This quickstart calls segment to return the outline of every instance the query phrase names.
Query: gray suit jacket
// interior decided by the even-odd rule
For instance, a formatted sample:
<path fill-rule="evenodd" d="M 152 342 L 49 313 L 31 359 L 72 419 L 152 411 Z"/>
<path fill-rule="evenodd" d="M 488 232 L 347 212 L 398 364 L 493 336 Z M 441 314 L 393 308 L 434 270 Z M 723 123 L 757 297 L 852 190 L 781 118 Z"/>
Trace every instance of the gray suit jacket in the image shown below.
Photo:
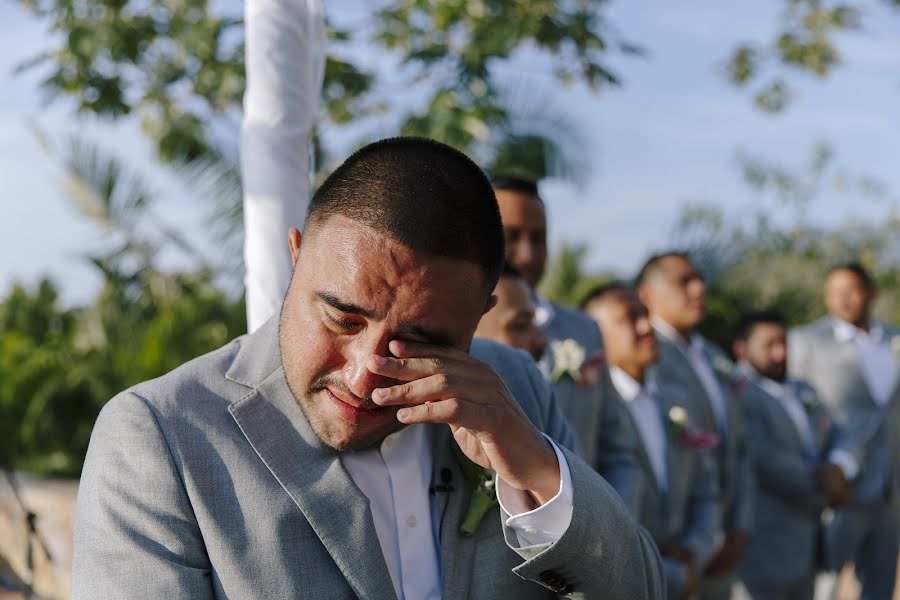
<path fill-rule="evenodd" d="M 739 401 L 734 392 L 734 382 L 731 376 L 714 369 L 726 403 L 727 434 L 720 442 L 714 454 L 719 483 L 720 499 L 722 507 L 722 525 L 725 530 L 749 531 L 752 526 L 755 485 L 753 478 L 751 458 L 744 435 L 743 415 Z M 695 426 L 707 433 L 721 434 L 710 399 L 687 357 L 675 343 L 658 334 L 659 358 L 656 363 L 657 383 L 661 390 L 672 386 L 673 390 L 680 389 L 689 402 L 688 411 Z M 705 352 L 711 363 L 731 362 L 719 348 L 703 338 Z"/>
<path fill-rule="evenodd" d="M 134 387 L 108 402 L 94 429 L 80 485 L 75 526 L 73 597 L 93 600 L 131 598 L 391 598 L 395 596 L 366 498 L 355 486 L 337 454 L 319 441 L 286 385 L 277 342 L 277 319 L 255 333 L 241 338 L 162 377 Z M 448 494 L 439 540 L 444 598 L 553 598 L 549 587 L 571 586 L 576 597 L 629 599 L 661 597 L 659 558 L 650 538 L 636 525 L 613 490 L 572 452 L 563 449 L 573 478 L 573 514 L 570 528 L 556 544 L 521 548 L 498 508 L 469 539 L 457 533 L 471 493 L 452 451 L 449 427 L 431 426 L 434 473 L 450 468 L 455 491 Z M 495 367 L 535 425 L 566 445 L 572 438 L 532 360 L 526 354 L 485 342 L 475 342 L 472 353 Z"/>
<path fill-rule="evenodd" d="M 812 387 L 801 381 L 793 381 L 799 399 L 806 397 L 804 405 L 810 429 L 815 439 L 815 450 L 812 454 L 796 428 L 781 400 L 771 395 L 757 383 L 757 376 L 749 376 L 740 393 L 746 416 L 747 433 L 753 458 L 758 487 L 753 531 L 740 570 L 742 579 L 753 585 L 775 586 L 793 584 L 813 576 L 816 566 L 816 544 L 821 514 L 826 502 L 815 480 L 814 466 L 827 458 L 827 454 L 834 448 L 847 449 L 839 430 L 832 420 L 826 407 L 820 403 Z"/>
<path fill-rule="evenodd" d="M 670 408 L 677 405 L 684 407 L 685 399 L 679 395 L 659 388 L 656 398 L 666 435 L 666 465 L 668 490 L 659 487 L 648 452 L 643 443 L 639 443 L 639 459 L 643 476 L 637 515 L 639 523 L 648 530 L 658 544 L 674 543 L 691 548 L 701 571 L 715 551 L 715 539 L 720 522 L 719 494 L 715 468 L 710 452 L 686 447 L 671 437 L 667 414 Z M 662 557 L 669 598 L 678 598 L 683 594 L 687 581 L 687 569 L 682 563 Z M 624 405 L 624 401 L 612 385 L 611 393 L 618 403 Z M 626 414 L 636 429 L 637 424 L 626 407 Z"/>
<path fill-rule="evenodd" d="M 858 365 L 855 351 L 852 345 L 838 342 L 835 338 L 831 318 L 825 317 L 803 327 L 792 330 L 789 335 L 789 370 L 792 376 L 808 381 L 817 391 L 821 399 L 845 433 L 859 460 L 861 471 L 854 483 L 854 504 L 861 506 L 882 503 L 898 494 L 897 457 L 900 452 L 897 415 L 900 402 L 900 386 L 896 389 L 892 399 L 883 406 L 879 406 L 872 397 Z M 900 335 L 900 330 L 884 327 L 888 336 Z"/>
<path fill-rule="evenodd" d="M 630 509 L 635 510 L 642 476 L 637 457 L 638 439 L 622 406 L 608 396 L 609 380 L 605 364 L 599 364 L 596 369 L 601 378 L 597 383 L 581 383 L 566 374 L 552 384 L 560 408 L 575 430 L 579 452 L 588 464 L 592 465 L 617 491 Z M 588 358 L 602 354 L 602 339 L 597 324 L 582 312 L 554 305 L 553 317 L 543 326 L 543 331 L 548 340 L 560 340 L 572 339 L 585 349 Z M 552 373 L 555 365 L 549 345 L 544 359 L 548 373 Z"/>

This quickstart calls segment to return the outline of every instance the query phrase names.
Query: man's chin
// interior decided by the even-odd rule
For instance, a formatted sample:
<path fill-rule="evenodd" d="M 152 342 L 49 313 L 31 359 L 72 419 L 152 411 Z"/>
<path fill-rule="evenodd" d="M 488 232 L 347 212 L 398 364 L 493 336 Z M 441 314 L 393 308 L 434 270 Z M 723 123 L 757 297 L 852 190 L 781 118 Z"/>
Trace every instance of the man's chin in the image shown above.
<path fill-rule="evenodd" d="M 353 426 L 349 424 L 325 424 L 311 423 L 315 433 L 324 444 L 339 452 L 358 452 L 372 449 L 378 447 L 388 435 L 406 426 L 396 420 L 395 422 L 369 430 Z"/>

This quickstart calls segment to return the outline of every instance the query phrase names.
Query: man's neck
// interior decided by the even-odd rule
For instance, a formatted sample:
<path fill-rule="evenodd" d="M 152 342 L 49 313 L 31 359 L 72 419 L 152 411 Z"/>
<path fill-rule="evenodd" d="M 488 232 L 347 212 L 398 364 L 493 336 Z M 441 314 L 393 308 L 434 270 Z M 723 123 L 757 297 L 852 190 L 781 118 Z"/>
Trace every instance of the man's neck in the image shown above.
<path fill-rule="evenodd" d="M 611 364 L 620 369 L 642 386 L 645 384 L 646 367 L 638 364 L 623 362 L 611 363 Z"/>
<path fill-rule="evenodd" d="M 694 328 L 681 329 L 673 326 L 668 321 L 657 315 L 652 315 L 652 321 L 657 329 L 661 330 L 665 333 L 676 336 L 686 343 L 690 343 L 692 337 L 694 332 Z"/>
<path fill-rule="evenodd" d="M 872 320 L 869 314 L 866 314 L 854 321 L 848 321 L 836 316 L 832 315 L 832 318 L 838 321 L 849 324 L 858 329 L 863 331 L 868 334 L 870 332 L 872 325 Z"/>

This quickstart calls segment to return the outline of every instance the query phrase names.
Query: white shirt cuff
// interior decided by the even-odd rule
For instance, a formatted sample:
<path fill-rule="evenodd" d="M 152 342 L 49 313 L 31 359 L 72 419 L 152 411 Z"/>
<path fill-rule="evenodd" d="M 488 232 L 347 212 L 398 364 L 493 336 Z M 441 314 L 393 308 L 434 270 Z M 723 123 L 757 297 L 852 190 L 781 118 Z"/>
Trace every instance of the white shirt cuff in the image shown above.
<path fill-rule="evenodd" d="M 506 521 L 506 525 L 515 531 L 521 546 L 530 546 L 551 544 L 559 540 L 568 528 L 571 522 L 573 508 L 572 491 L 572 480 L 570 470 L 566 460 L 560 449 L 555 442 L 545 435 L 555 451 L 560 471 L 560 488 L 556 495 L 542 506 L 532 509 L 533 502 L 527 492 L 513 488 L 498 476 L 497 483 L 497 496 L 500 506 L 506 514 L 510 515 Z"/>
<path fill-rule="evenodd" d="M 848 482 L 854 480 L 859 471 L 859 466 L 857 460 L 848 451 L 838 448 L 829 451 L 828 460 L 840 468 L 843 473 L 845 478 Z"/>

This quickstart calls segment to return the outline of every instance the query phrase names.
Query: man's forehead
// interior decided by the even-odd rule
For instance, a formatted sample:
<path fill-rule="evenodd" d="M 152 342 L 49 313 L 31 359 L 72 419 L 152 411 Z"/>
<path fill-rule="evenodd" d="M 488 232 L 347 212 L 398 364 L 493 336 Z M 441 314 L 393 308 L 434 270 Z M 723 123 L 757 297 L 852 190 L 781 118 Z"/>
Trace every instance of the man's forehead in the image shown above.
<path fill-rule="evenodd" d="M 510 190 L 496 190 L 496 196 L 501 214 L 501 217 L 505 220 L 511 217 L 515 217 L 520 218 L 524 217 L 542 221 L 545 219 L 545 212 L 543 204 L 540 199 L 531 194 L 523 192 Z"/>
<path fill-rule="evenodd" d="M 688 275 L 700 275 L 692 261 L 685 257 L 674 255 L 665 257 L 661 260 L 659 265 L 662 272 L 670 276 L 681 277 Z"/>

